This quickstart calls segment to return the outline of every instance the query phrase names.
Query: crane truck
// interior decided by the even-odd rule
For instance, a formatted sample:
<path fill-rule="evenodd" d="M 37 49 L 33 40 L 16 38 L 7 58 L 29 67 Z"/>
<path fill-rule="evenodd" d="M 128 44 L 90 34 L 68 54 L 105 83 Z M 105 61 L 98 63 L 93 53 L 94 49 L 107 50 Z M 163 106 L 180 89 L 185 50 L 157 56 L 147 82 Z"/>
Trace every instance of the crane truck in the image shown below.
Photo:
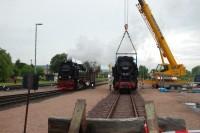
<path fill-rule="evenodd" d="M 157 44 L 157 46 L 159 49 L 160 54 L 162 62 L 162 64 L 158 64 L 157 68 L 156 69 L 153 73 L 152 76 L 155 81 L 155 82 L 152 86 L 157 88 L 160 87 L 170 88 L 175 87 L 175 88 L 183 86 L 177 81 L 176 81 L 178 77 L 184 76 L 186 74 L 186 70 L 183 64 L 177 64 L 177 63 L 169 47 L 167 42 L 158 25 L 151 11 L 151 10 L 145 0 L 138 0 L 139 2 L 137 5 L 139 11 L 144 20 L 148 27 L 153 37 Z M 165 62 L 166 58 L 168 61 L 168 63 Z"/>

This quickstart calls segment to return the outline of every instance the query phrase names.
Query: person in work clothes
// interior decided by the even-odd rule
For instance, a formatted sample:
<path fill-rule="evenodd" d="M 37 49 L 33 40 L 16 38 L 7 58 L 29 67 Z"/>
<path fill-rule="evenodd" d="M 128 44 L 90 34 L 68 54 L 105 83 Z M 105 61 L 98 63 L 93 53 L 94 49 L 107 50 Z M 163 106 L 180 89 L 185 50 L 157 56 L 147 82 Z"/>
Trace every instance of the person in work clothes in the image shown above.
<path fill-rule="evenodd" d="M 109 90 L 111 91 L 112 90 L 113 78 L 111 74 L 108 74 L 108 80 Z"/>

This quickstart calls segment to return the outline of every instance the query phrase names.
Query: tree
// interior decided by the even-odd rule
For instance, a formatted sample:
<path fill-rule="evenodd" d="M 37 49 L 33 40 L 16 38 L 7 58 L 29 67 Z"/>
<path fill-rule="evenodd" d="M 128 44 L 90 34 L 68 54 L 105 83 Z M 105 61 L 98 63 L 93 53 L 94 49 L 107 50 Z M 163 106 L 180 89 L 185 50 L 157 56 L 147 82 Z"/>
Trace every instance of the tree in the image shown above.
<path fill-rule="evenodd" d="M 13 68 L 13 76 L 16 77 L 20 75 L 20 72 L 18 68 L 14 65 Z"/>
<path fill-rule="evenodd" d="M 23 76 L 28 73 L 34 73 L 34 68 L 29 65 L 25 64 L 20 70 L 20 75 Z"/>
<path fill-rule="evenodd" d="M 0 81 L 1 81 L 5 82 L 12 74 L 13 70 L 12 72 L 13 67 L 10 54 L 6 52 L 6 50 L 0 48 Z"/>
<path fill-rule="evenodd" d="M 13 70 L 13 76 L 18 76 L 22 73 L 20 73 L 20 69 L 22 69 L 22 68 L 24 64 L 25 63 L 22 64 L 19 59 L 15 62 Z"/>
<path fill-rule="evenodd" d="M 36 70 L 38 75 L 40 76 L 44 76 L 45 72 L 44 74 L 44 68 L 42 67 L 37 67 Z"/>
<path fill-rule="evenodd" d="M 67 54 L 65 53 L 61 53 L 63 54 L 57 54 L 51 59 L 50 64 L 50 70 L 55 73 L 57 73 L 59 69 L 60 64 L 65 61 L 67 60 Z"/>
<path fill-rule="evenodd" d="M 18 58 L 15 63 L 15 66 L 18 68 L 20 68 L 22 63 L 21 62 Z"/>
<path fill-rule="evenodd" d="M 14 65 L 14 69 L 13 70 L 14 76 L 22 76 L 27 73 L 33 73 L 34 71 L 34 69 L 32 65 L 28 65 L 28 64 L 22 62 L 18 59 L 15 63 Z"/>
<path fill-rule="evenodd" d="M 196 67 L 192 68 L 192 74 L 193 76 L 198 75 L 200 75 L 200 65 L 197 65 L 199 66 L 194 66 Z"/>
<path fill-rule="evenodd" d="M 148 72 L 148 68 L 146 66 L 140 65 L 139 68 L 139 78 L 142 78 L 147 79 L 149 77 Z"/>

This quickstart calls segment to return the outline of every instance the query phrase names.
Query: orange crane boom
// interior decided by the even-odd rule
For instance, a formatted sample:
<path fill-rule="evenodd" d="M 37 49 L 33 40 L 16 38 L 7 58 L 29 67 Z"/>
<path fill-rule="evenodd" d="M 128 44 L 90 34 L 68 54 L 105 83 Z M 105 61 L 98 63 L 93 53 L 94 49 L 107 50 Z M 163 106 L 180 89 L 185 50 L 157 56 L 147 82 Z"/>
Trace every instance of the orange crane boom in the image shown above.
<path fill-rule="evenodd" d="M 160 51 L 162 62 L 160 65 L 162 69 L 163 70 L 157 71 L 161 74 L 169 76 L 181 76 L 185 75 L 186 71 L 184 66 L 181 64 L 177 64 L 177 63 L 169 47 L 167 42 L 160 29 L 148 5 L 145 0 L 138 0 L 139 2 L 139 4 L 137 4 L 138 9 L 145 21 L 151 32 L 153 36 L 156 41 L 157 44 Z M 164 63 L 164 57 L 166 57 L 169 63 L 169 64 Z"/>

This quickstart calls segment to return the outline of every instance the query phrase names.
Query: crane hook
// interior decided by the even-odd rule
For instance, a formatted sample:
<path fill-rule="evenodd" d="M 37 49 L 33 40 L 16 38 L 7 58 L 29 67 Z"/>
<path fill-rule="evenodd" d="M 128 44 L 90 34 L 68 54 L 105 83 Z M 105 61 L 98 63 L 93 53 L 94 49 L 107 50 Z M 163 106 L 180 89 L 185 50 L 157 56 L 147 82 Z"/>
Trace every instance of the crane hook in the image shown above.
<path fill-rule="evenodd" d="M 125 31 L 128 31 L 128 24 L 126 24 L 124 25 Z"/>

